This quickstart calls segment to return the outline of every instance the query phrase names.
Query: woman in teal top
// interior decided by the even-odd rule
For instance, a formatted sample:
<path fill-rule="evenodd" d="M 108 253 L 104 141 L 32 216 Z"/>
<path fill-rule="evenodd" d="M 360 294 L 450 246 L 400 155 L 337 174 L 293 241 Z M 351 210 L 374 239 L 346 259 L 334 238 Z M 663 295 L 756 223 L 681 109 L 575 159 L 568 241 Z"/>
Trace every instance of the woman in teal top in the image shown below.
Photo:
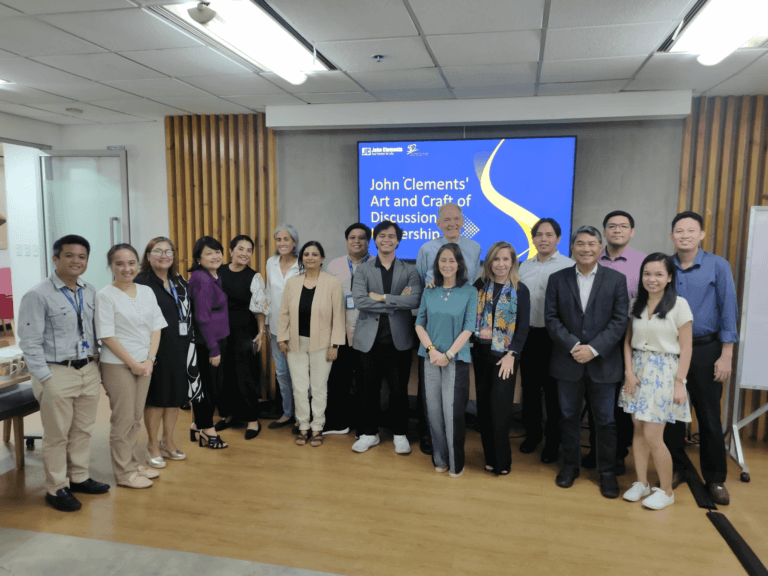
<path fill-rule="evenodd" d="M 415 329 L 421 343 L 418 354 L 427 359 L 424 364 L 425 397 L 433 446 L 433 463 L 437 472 L 450 471 L 450 477 L 460 477 L 464 469 L 465 411 L 469 395 L 469 372 L 471 359 L 468 341 L 475 328 L 478 296 L 478 292 L 468 281 L 466 272 L 467 268 L 460 247 L 454 243 L 447 243 L 439 249 L 433 265 L 434 279 L 434 288 L 424 291 L 418 313 Z"/>

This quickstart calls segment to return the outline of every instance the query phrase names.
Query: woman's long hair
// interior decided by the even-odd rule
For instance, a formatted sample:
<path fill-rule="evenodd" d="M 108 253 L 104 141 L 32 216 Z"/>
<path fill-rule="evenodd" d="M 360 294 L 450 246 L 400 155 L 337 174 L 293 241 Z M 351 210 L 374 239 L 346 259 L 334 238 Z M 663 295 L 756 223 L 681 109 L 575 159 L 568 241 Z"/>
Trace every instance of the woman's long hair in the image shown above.
<path fill-rule="evenodd" d="M 517 255 L 513 246 L 509 243 L 505 241 L 500 241 L 493 244 L 488 250 L 481 275 L 481 279 L 486 283 L 490 281 L 494 281 L 495 277 L 492 270 L 493 262 L 499 251 L 506 248 L 510 250 L 511 258 L 511 266 L 508 278 L 516 291 L 518 289 L 519 279 L 519 264 Z"/>
<path fill-rule="evenodd" d="M 173 262 L 169 270 L 169 280 L 178 285 L 179 276 L 177 252 L 174 243 L 170 238 L 159 236 L 150 240 L 146 247 L 141 261 L 140 272 L 147 274 L 154 272 L 148 258 L 148 257 L 157 244 L 164 242 L 168 243 L 173 251 Z"/>
<path fill-rule="evenodd" d="M 439 269 L 439 259 L 444 251 L 450 250 L 455 257 L 458 267 L 456 275 L 456 286 L 461 287 L 465 285 L 468 281 L 467 274 L 467 267 L 460 247 L 455 243 L 447 243 L 439 248 L 433 264 L 433 269 L 434 281 L 436 286 L 443 286 L 444 278 Z"/>
<path fill-rule="evenodd" d="M 648 255 L 641 264 L 637 298 L 632 306 L 631 315 L 637 318 L 641 318 L 642 313 L 648 302 L 649 294 L 643 283 L 643 275 L 645 266 L 649 263 L 654 262 L 663 262 L 671 280 L 666 286 L 662 297 L 654 312 L 660 319 L 664 319 L 667 313 L 672 310 L 676 302 L 677 296 L 675 284 L 676 271 L 674 265 L 673 258 L 662 253 L 659 252 Z"/>

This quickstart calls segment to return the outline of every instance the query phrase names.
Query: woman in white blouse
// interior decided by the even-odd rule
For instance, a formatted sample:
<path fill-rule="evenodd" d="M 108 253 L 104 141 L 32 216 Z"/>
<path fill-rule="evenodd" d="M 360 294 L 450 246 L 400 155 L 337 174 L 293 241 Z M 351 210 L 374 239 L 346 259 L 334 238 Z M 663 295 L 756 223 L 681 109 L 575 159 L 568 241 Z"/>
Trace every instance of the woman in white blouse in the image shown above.
<path fill-rule="evenodd" d="M 624 343 L 625 381 L 619 400 L 619 406 L 632 415 L 634 426 L 633 448 L 637 480 L 623 496 L 625 500 L 636 502 L 644 497 L 643 506 L 658 510 L 675 503 L 672 485 L 672 458 L 663 440 L 665 423 L 690 422 L 691 416 L 686 387 L 686 377 L 692 356 L 692 313 L 686 300 L 675 293 L 675 266 L 671 258 L 661 253 L 654 253 L 646 257 L 641 266 L 638 296 L 631 303 L 631 318 Z M 647 477 L 648 461 L 651 454 L 660 480 L 660 488 L 650 488 Z"/>
<path fill-rule="evenodd" d="M 118 485 L 134 488 L 148 488 L 159 475 L 158 471 L 140 464 L 135 455 L 135 450 L 156 355 L 159 346 L 161 330 L 168 325 L 150 287 L 133 283 L 139 269 L 139 255 L 129 243 L 112 246 L 107 255 L 108 264 L 114 276 L 114 282 L 97 292 L 95 314 L 96 334 L 102 345 L 100 360 L 103 384 L 109 398 L 111 411 L 110 444 L 113 470 Z"/>
<path fill-rule="evenodd" d="M 299 274 L 298 251 L 299 236 L 297 231 L 291 224 L 279 224 L 275 230 L 274 237 L 276 244 L 276 254 L 268 259 L 266 273 L 267 273 L 266 286 L 268 311 L 268 319 L 272 356 L 282 400 L 283 415 L 267 427 L 271 429 L 279 428 L 294 423 L 295 417 L 293 386 L 286 356 L 278 347 L 277 336 L 279 316 L 283 293 L 286 283 L 290 278 Z M 299 428 L 294 426 L 296 434 Z"/>

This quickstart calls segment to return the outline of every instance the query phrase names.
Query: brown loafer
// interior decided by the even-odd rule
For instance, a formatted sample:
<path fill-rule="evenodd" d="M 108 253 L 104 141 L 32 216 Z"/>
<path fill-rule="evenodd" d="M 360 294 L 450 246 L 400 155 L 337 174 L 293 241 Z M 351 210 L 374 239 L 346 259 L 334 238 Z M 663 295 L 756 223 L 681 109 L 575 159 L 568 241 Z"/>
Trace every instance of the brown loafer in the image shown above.
<path fill-rule="evenodd" d="M 707 488 L 708 492 L 711 498 L 716 504 L 723 505 L 729 505 L 730 501 L 730 497 L 728 492 L 723 483 L 708 483 Z"/>

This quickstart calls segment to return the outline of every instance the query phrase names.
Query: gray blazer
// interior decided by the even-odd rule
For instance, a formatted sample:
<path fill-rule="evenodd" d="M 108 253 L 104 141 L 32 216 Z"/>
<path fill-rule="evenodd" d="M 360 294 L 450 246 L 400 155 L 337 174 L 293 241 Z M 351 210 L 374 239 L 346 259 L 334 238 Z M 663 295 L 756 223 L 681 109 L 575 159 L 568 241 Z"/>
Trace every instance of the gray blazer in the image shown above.
<path fill-rule="evenodd" d="M 396 259 L 392 262 L 394 267 L 391 294 L 386 295 L 386 303 L 376 302 L 369 297 L 370 292 L 383 294 L 383 287 L 380 269 L 375 266 L 377 259 L 371 259 L 357 267 L 353 279 L 352 290 L 355 306 L 360 312 L 354 334 L 353 348 L 362 352 L 369 352 L 375 341 L 379 325 L 379 319 L 382 314 L 388 314 L 393 342 L 397 350 L 405 350 L 413 348 L 415 339 L 412 310 L 419 308 L 422 291 L 421 280 L 414 266 Z M 407 285 L 411 287 L 411 294 L 406 296 L 400 295 Z"/>

